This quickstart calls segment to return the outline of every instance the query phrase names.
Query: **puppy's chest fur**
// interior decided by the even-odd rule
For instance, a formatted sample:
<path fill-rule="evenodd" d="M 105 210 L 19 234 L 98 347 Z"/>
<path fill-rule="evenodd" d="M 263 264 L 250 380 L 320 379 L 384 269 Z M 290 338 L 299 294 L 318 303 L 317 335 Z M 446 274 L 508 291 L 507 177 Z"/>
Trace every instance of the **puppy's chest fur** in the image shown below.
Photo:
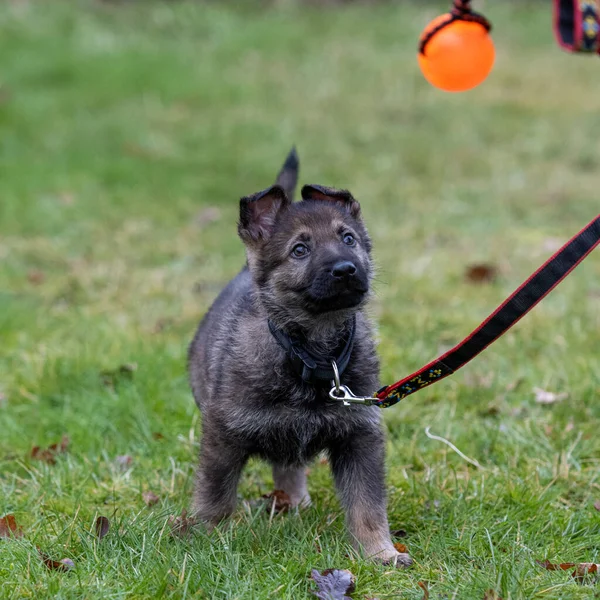
<path fill-rule="evenodd" d="M 252 357 L 229 355 L 225 360 L 230 366 L 231 384 L 222 386 L 223 402 L 219 404 L 218 417 L 222 430 L 249 453 L 259 455 L 276 464 L 289 465 L 306 463 L 319 452 L 341 444 L 364 431 L 379 427 L 380 411 L 376 407 L 354 406 L 347 407 L 328 398 L 330 386 L 326 381 L 316 386 L 303 383 L 289 365 L 287 358 L 270 336 L 263 345 L 257 345 Z M 371 346 L 358 342 L 351 362 L 342 380 L 358 393 L 371 394 L 377 384 L 377 361 Z M 258 368 L 257 362 L 269 365 L 270 369 Z M 245 381 L 242 388 L 235 382 Z M 211 403 L 212 412 L 216 403 Z"/>
<path fill-rule="evenodd" d="M 245 446 L 250 454 L 256 454 L 276 464 L 284 465 L 305 464 L 319 452 L 344 443 L 351 437 L 378 426 L 379 420 L 379 409 L 371 407 L 346 407 L 330 401 L 323 390 L 309 396 L 301 385 L 290 383 L 279 387 L 265 386 L 262 398 L 254 392 L 241 403 L 233 407 L 223 420 L 224 429 L 240 443 Z"/>

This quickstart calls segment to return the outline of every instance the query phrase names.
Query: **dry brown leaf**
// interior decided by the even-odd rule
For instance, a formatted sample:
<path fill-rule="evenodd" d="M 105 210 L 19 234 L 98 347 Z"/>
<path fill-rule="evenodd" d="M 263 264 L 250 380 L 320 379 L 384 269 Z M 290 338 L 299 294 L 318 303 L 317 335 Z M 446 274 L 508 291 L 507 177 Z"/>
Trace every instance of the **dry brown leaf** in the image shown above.
<path fill-rule="evenodd" d="M 183 510 L 181 515 L 169 517 L 168 521 L 171 531 L 171 536 L 176 537 L 185 537 L 197 523 L 196 519 L 192 517 L 188 517 L 186 510 Z"/>
<path fill-rule="evenodd" d="M 96 534 L 99 540 L 101 540 L 108 534 L 110 527 L 110 522 L 108 518 L 103 516 L 99 516 L 96 520 L 95 524 L 95 528 Z"/>
<path fill-rule="evenodd" d="M 17 525 L 16 520 L 13 514 L 8 514 L 1 518 L 0 519 L 0 538 L 8 538 L 12 537 L 17 538 L 23 536 L 23 532 L 21 527 Z"/>
<path fill-rule="evenodd" d="M 467 267 L 465 274 L 465 279 L 471 283 L 489 283 L 493 282 L 497 279 L 498 269 L 493 265 L 485 263 L 474 264 Z"/>
<path fill-rule="evenodd" d="M 549 560 L 541 561 L 536 560 L 537 564 L 546 569 L 547 570 L 568 570 L 574 567 L 576 563 L 565 563 L 555 564 L 550 562 Z"/>
<path fill-rule="evenodd" d="M 121 455 L 116 457 L 114 461 L 116 465 L 124 471 L 131 467 L 133 460 L 131 456 L 129 455 Z"/>
<path fill-rule="evenodd" d="M 70 440 L 68 436 L 64 435 L 62 438 L 60 443 L 53 444 L 46 449 L 43 449 L 38 446 L 34 446 L 31 451 L 31 456 L 33 459 L 40 460 L 49 464 L 55 464 L 56 460 L 56 455 L 62 453 L 66 452 L 70 444 Z"/>
<path fill-rule="evenodd" d="M 291 507 L 291 500 L 289 496 L 285 491 L 281 490 L 275 490 L 268 494 L 262 495 L 263 498 L 271 501 L 269 504 L 268 508 L 270 512 L 278 513 L 287 512 Z"/>
<path fill-rule="evenodd" d="M 397 542 L 395 543 L 394 544 L 394 548 L 400 553 L 408 553 L 408 549 L 406 545 L 405 545 L 401 543 Z"/>
<path fill-rule="evenodd" d="M 586 578 L 591 575 L 597 575 L 600 571 L 600 565 L 593 563 L 581 563 L 576 566 L 576 570 L 572 574 L 573 578 L 579 583 L 584 583 Z"/>
<path fill-rule="evenodd" d="M 429 598 L 429 591 L 426 583 L 419 581 L 417 585 L 422 588 L 424 593 L 423 598 L 423 600 L 428 600 Z"/>
<path fill-rule="evenodd" d="M 153 432 L 152 435 L 153 439 L 158 441 L 164 439 L 164 435 L 162 433 L 158 432 Z"/>
<path fill-rule="evenodd" d="M 56 561 L 50 558 L 47 554 L 43 552 L 38 548 L 38 552 L 42 561 L 47 568 L 51 570 L 64 571 L 68 571 L 74 568 L 75 566 L 74 562 L 70 559 L 66 558 Z"/>
<path fill-rule="evenodd" d="M 143 492 L 142 497 L 144 502 L 148 507 L 152 506 L 156 504 L 160 501 L 160 498 L 155 494 L 151 491 L 147 491 Z"/>
<path fill-rule="evenodd" d="M 598 511 L 600 511 L 600 500 L 598 501 L 596 501 L 593 506 L 594 506 L 594 508 Z"/>
<path fill-rule="evenodd" d="M 45 274 L 42 271 L 33 269 L 27 273 L 27 277 L 28 281 L 34 285 L 38 285 L 44 282 L 45 278 Z"/>
<path fill-rule="evenodd" d="M 600 565 L 595 563 L 566 563 L 554 564 L 547 560 L 543 561 L 535 561 L 541 566 L 547 570 L 570 570 L 575 567 L 572 576 L 578 583 L 585 583 L 588 576 L 600 574 Z"/>
<path fill-rule="evenodd" d="M 494 590 L 490 589 L 489 588 L 484 594 L 483 600 L 502 600 L 502 599 Z"/>
<path fill-rule="evenodd" d="M 311 576 L 317 586 L 317 590 L 312 592 L 315 596 L 321 600 L 350 600 L 350 595 L 355 591 L 355 577 L 349 570 L 327 569 L 320 573 L 316 569 L 312 569 Z"/>
<path fill-rule="evenodd" d="M 557 394 L 556 393 L 547 391 L 537 387 L 533 389 L 535 396 L 535 401 L 540 404 L 551 404 L 568 398 L 569 394 L 565 392 Z"/>

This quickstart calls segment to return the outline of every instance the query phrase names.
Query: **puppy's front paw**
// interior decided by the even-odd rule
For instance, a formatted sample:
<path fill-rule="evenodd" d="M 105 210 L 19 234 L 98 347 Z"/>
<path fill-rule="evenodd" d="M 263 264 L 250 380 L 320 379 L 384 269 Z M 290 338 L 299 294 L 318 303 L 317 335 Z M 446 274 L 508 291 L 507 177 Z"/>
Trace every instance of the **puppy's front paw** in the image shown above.
<path fill-rule="evenodd" d="M 371 556 L 374 561 L 381 563 L 387 566 L 392 566 L 398 568 L 407 568 L 411 566 L 413 562 L 412 558 L 410 557 L 408 553 L 400 553 L 392 547 L 391 549 L 387 549 Z"/>
<path fill-rule="evenodd" d="M 406 568 L 410 567 L 413 563 L 412 559 L 408 553 L 396 553 L 396 555 L 383 563 L 389 565 L 399 568 Z"/>

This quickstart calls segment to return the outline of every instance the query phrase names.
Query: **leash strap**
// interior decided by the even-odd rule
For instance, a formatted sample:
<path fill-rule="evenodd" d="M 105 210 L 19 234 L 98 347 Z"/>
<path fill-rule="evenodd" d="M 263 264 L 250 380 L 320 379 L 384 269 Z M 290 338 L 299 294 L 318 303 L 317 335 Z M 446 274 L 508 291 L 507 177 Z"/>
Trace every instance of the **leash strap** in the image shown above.
<path fill-rule="evenodd" d="M 391 385 L 380 389 L 371 403 L 385 409 L 395 404 L 404 398 L 452 374 L 469 362 L 506 332 L 535 306 L 567 276 L 600 242 L 600 215 L 599 215 L 559 250 L 526 281 L 476 329 L 466 338 L 456 346 L 418 371 Z"/>
<path fill-rule="evenodd" d="M 553 15 L 555 38 L 561 47 L 570 52 L 600 53 L 600 0 L 553 0 Z"/>

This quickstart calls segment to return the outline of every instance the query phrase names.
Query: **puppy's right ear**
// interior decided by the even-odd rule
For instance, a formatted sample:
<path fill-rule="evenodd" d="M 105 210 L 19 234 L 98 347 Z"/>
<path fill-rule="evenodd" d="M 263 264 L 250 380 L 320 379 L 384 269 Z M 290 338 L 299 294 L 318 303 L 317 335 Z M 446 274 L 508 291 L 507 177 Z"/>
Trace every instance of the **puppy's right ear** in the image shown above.
<path fill-rule="evenodd" d="M 238 226 L 238 232 L 242 240 L 247 244 L 253 245 L 265 243 L 271 236 L 278 213 L 289 206 L 290 202 L 283 188 L 277 184 L 267 189 L 252 195 L 241 198 L 240 203 L 240 218 Z"/>

